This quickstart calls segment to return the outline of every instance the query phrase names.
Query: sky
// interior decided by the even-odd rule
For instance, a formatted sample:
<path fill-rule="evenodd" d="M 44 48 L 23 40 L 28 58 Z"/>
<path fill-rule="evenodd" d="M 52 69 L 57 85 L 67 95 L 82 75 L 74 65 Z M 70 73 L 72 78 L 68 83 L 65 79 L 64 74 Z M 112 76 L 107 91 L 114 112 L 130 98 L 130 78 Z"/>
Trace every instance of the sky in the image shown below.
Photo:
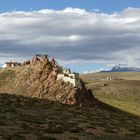
<path fill-rule="evenodd" d="M 67 7 L 71 7 L 84 9 L 89 10 L 95 9 L 99 9 L 103 12 L 113 12 L 122 10 L 128 7 L 134 7 L 138 8 L 140 7 L 140 3 L 139 0 L 21 0 L 0 0 L 0 11 L 3 12 L 17 10 L 31 11 L 32 10 L 48 9 L 52 9 L 61 10 L 66 8 Z"/>
<path fill-rule="evenodd" d="M 34 55 L 40 53 L 47 53 L 51 57 L 55 57 L 60 65 L 63 65 L 70 68 L 74 71 L 82 73 L 91 72 L 95 72 L 101 70 L 108 69 L 115 65 L 120 64 L 128 64 L 129 66 L 133 66 L 140 67 L 140 4 L 139 0 L 114 0 L 116 1 L 108 0 L 55 0 L 57 1 L 49 0 L 26 0 L 22 1 L 16 0 L 0 0 L 0 64 L 2 64 L 6 61 L 23 61 L 30 58 Z"/>

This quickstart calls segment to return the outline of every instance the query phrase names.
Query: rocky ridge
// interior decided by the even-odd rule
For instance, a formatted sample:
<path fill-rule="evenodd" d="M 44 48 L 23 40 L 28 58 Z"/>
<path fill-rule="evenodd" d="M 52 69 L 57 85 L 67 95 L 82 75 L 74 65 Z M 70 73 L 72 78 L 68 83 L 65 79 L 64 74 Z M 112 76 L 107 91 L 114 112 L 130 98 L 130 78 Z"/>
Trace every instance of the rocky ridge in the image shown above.
<path fill-rule="evenodd" d="M 19 66 L 11 68 L 5 68 L 5 70 L 9 69 L 15 72 L 16 73 L 14 78 L 11 81 L 10 84 L 8 82 L 9 88 L 7 88 L 7 84 L 4 91 L 0 90 L 1 92 L 12 93 L 25 96 L 32 97 L 37 97 L 41 99 L 47 99 L 53 101 L 58 101 L 65 104 L 80 105 L 88 105 L 88 106 L 92 105 L 96 105 L 97 101 L 97 99 L 95 98 L 90 90 L 86 89 L 85 85 L 81 80 L 81 86 L 79 87 L 75 87 L 71 84 L 68 82 L 64 82 L 61 80 L 57 80 L 57 74 L 62 72 L 62 70 L 60 66 L 56 64 L 54 58 L 50 61 L 47 56 L 43 57 L 34 57 L 32 60 L 24 62 L 21 66 Z"/>

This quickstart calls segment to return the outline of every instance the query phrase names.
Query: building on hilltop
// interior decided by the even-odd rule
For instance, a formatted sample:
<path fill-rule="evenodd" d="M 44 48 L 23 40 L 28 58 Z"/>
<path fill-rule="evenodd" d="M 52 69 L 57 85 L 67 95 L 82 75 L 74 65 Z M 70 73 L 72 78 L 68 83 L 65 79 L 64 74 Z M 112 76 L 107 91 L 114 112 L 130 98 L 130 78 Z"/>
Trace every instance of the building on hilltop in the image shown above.
<path fill-rule="evenodd" d="M 44 55 L 38 54 L 36 55 L 32 58 L 31 62 L 42 61 L 42 62 L 46 60 L 48 60 L 48 55 Z"/>
<path fill-rule="evenodd" d="M 65 74 L 69 74 L 67 75 L 71 74 L 71 73 L 70 69 L 64 68 L 63 69 L 63 73 Z"/>
<path fill-rule="evenodd" d="M 57 80 L 61 80 L 65 82 L 69 82 L 69 83 L 73 84 L 74 87 L 78 87 L 81 86 L 80 78 L 79 77 L 79 73 L 71 73 L 70 69 L 63 68 L 62 71 L 62 73 L 58 73 L 57 78 Z"/>
<path fill-rule="evenodd" d="M 5 62 L 6 66 L 6 67 L 10 67 L 21 66 L 21 63 L 15 62 Z"/>

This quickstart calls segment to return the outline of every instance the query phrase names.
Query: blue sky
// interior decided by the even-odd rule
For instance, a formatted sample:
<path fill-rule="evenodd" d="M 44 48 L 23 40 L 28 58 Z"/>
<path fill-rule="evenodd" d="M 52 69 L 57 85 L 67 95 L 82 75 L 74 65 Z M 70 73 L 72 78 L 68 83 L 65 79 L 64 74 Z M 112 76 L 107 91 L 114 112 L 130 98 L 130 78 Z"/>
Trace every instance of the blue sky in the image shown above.
<path fill-rule="evenodd" d="M 22 10 L 29 11 L 33 9 L 33 10 L 37 10 L 46 8 L 51 9 L 63 9 L 67 7 L 76 7 L 88 10 L 97 9 L 101 10 L 103 12 L 112 12 L 119 11 L 128 7 L 140 7 L 140 1 L 138 0 L 0 0 L 0 11 L 2 12 L 11 11 L 16 9 L 17 10 Z"/>
<path fill-rule="evenodd" d="M 47 53 L 51 56 L 55 56 L 61 64 L 61 59 L 64 63 L 64 65 L 70 68 L 74 71 L 81 72 L 91 72 L 104 69 L 102 68 L 109 68 L 114 65 L 127 62 L 132 66 L 136 66 L 140 67 L 140 54 L 139 56 L 140 48 L 139 46 L 140 42 L 140 4 L 139 0 L 0 0 L 0 63 L 4 63 L 5 59 L 7 61 L 18 60 L 22 58 L 21 60 L 29 58 L 37 53 Z M 26 11 L 24 12 L 18 12 L 20 11 Z"/>

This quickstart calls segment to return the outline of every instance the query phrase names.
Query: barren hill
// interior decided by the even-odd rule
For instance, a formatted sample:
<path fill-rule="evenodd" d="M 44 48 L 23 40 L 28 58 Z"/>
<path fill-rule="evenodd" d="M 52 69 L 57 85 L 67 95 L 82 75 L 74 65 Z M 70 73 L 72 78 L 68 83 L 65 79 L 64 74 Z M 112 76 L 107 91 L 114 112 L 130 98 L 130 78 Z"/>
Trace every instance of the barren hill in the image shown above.
<path fill-rule="evenodd" d="M 48 99 L 52 101 L 58 101 L 62 103 L 68 104 L 89 105 L 95 105 L 97 101 L 93 96 L 91 91 L 86 89 L 83 82 L 81 80 L 81 85 L 78 87 L 73 86 L 71 83 L 62 81 L 61 79 L 57 81 L 57 77 L 58 73 L 62 73 L 63 72 L 61 67 L 55 63 L 55 60 L 51 60 L 51 61 L 45 56 L 42 57 L 36 57 L 29 61 L 24 62 L 21 66 L 9 67 L 1 70 L 0 75 L 1 79 L 0 80 L 0 92 L 11 93 L 9 94 L 14 93 L 14 94 L 26 96 L 31 97 L 37 97 L 41 99 Z"/>
<path fill-rule="evenodd" d="M 113 140 L 139 140 L 140 136 L 140 119 L 139 117 L 122 111 L 97 100 L 92 94 L 91 90 L 87 90 L 83 82 L 81 80 L 81 85 L 77 87 L 70 83 L 62 80 L 57 80 L 57 75 L 62 72 L 61 67 L 55 64 L 54 61 L 51 61 L 46 58 L 43 61 L 39 59 L 33 59 L 29 62 L 28 60 L 20 66 L 12 67 L 5 68 L 0 70 L 0 139 L 3 140 Z M 70 104 L 74 104 L 73 106 Z"/>

